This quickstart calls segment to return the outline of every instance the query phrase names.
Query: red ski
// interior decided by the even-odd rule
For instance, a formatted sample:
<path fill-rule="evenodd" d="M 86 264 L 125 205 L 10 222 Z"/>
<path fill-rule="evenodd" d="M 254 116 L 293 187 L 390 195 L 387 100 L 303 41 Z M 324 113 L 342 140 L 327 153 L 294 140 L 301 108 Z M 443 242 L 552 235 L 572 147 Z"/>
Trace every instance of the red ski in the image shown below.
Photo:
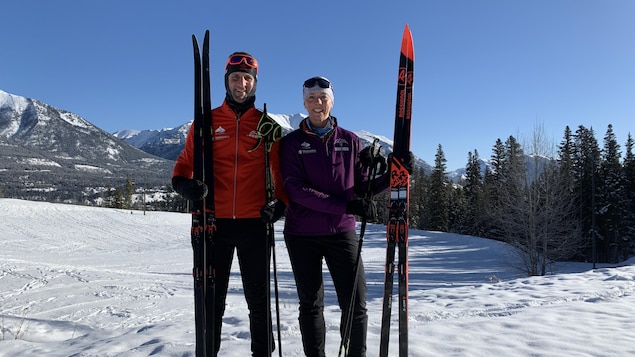
<path fill-rule="evenodd" d="M 389 341 L 395 264 L 395 252 L 398 247 L 398 261 L 397 265 L 398 277 L 399 335 L 399 356 L 404 357 L 408 356 L 408 239 L 408 220 L 410 175 L 403 163 L 410 151 L 412 94 L 414 78 L 414 51 L 412 35 L 407 24 L 403 33 L 398 74 L 395 122 L 394 126 L 393 159 L 390 164 L 390 193 L 388 203 L 389 214 L 387 228 L 387 244 L 381 329 L 380 350 L 380 357 L 387 357 Z"/>

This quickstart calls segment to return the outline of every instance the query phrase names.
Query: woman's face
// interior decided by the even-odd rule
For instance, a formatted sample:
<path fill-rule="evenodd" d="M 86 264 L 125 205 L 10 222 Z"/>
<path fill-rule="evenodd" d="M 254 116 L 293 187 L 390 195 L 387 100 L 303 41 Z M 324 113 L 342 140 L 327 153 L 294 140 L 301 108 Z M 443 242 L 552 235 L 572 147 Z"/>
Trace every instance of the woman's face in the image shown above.
<path fill-rule="evenodd" d="M 329 118 L 330 114 L 333 104 L 329 95 L 325 93 L 321 92 L 315 92 L 315 93 L 308 94 L 304 100 L 304 106 L 308 113 L 310 122 L 312 126 L 320 128 L 326 126 L 328 122 L 327 119 Z"/>

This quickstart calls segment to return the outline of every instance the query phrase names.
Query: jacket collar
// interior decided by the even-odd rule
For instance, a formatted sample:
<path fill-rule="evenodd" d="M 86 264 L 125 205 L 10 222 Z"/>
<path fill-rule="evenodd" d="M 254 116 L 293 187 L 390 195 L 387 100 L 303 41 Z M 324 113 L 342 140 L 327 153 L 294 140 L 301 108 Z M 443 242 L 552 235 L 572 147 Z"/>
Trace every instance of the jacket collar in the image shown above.
<path fill-rule="evenodd" d="M 335 130 L 338 126 L 337 122 L 337 118 L 333 116 L 329 116 L 330 123 L 330 130 L 326 133 L 321 136 L 310 126 L 308 117 L 301 121 L 300 125 L 300 129 L 307 134 L 319 137 L 325 142 L 332 136 Z"/>

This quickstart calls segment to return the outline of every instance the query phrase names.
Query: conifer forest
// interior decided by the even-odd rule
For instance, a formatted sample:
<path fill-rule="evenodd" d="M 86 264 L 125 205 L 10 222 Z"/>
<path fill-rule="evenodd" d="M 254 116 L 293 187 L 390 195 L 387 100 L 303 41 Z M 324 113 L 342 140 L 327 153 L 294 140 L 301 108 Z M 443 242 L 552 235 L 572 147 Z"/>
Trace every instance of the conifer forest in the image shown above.
<path fill-rule="evenodd" d="M 531 275 L 545 275 L 549 262 L 556 260 L 617 263 L 633 255 L 635 248 L 635 159 L 633 152 L 634 141 L 629 132 L 623 155 L 610 124 L 600 145 L 592 129 L 580 125 L 574 133 L 566 126 L 561 142 L 556 146 L 544 136 L 544 130 L 539 126 L 523 145 L 511 135 L 505 140 L 498 139 L 492 149 L 489 166 L 483 171 L 478 151 L 469 152 L 465 174 L 457 185 L 452 183 L 445 176 L 445 162 L 442 146 L 438 146 L 432 171 L 428 176 L 420 170 L 413 174 L 410 207 L 411 227 L 457 233 L 495 239 L 509 243 L 523 253 L 527 272 Z"/>

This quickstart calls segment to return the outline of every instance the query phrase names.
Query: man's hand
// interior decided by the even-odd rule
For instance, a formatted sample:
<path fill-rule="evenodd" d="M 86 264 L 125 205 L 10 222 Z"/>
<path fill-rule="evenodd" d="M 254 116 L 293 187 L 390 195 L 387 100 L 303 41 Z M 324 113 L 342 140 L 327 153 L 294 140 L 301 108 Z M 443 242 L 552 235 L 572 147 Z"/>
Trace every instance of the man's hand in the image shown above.
<path fill-rule="evenodd" d="M 185 198 L 192 201 L 199 201 L 206 197 L 208 193 L 208 189 L 206 185 L 202 182 L 198 180 L 186 178 L 181 176 L 174 176 L 172 179 L 172 185 L 175 191 L 180 194 Z"/>
<path fill-rule="evenodd" d="M 285 213 L 286 206 L 284 202 L 278 199 L 274 199 L 266 204 L 262 207 L 260 213 L 262 221 L 268 224 L 272 224 L 279 220 Z"/>

